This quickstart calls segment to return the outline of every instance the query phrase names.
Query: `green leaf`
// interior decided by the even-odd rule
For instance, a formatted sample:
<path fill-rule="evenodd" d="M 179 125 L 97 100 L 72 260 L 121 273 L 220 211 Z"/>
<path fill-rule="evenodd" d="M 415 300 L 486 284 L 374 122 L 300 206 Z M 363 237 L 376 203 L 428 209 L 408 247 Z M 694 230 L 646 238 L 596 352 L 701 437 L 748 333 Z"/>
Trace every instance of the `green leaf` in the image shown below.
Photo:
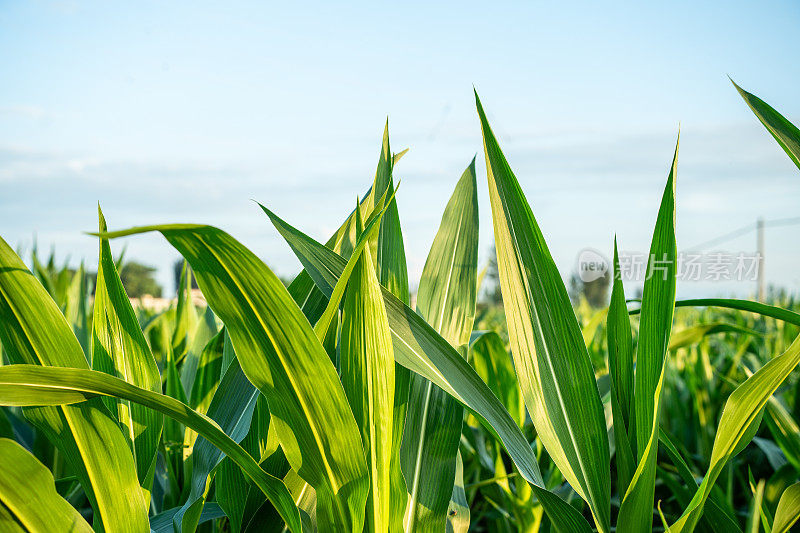
<path fill-rule="evenodd" d="M 180 374 L 181 385 L 188 396 L 188 405 L 201 413 L 206 413 L 218 386 L 223 373 L 222 365 L 225 341 L 225 332 L 224 328 L 210 338 L 216 327 L 214 316 L 208 307 L 202 319 L 198 325 L 196 332 L 181 369 Z M 184 433 L 184 439 L 185 455 L 191 455 L 197 435 L 193 430 L 187 428 Z M 201 342 L 205 342 L 205 346 L 197 347 Z M 185 390 L 188 385 L 189 391 Z"/>
<path fill-rule="evenodd" d="M 190 344 L 190 340 L 193 336 L 198 322 L 191 296 L 192 281 L 192 274 L 186 261 L 184 261 L 177 293 L 177 297 L 176 314 L 171 342 L 173 355 L 177 364 L 182 362 L 187 355 Z"/>
<path fill-rule="evenodd" d="M 137 480 L 135 463 L 129 447 L 118 425 L 98 399 L 81 405 L 26 409 L 26 416 L 59 450 L 77 476 L 95 511 L 95 528 L 103 527 L 108 531 L 142 531 L 147 529 L 147 502 Z M 4 240 L 0 237 L 0 342 L 10 362 L 87 369 L 88 365 L 84 352 L 58 307 L 45 290 Z"/>
<path fill-rule="evenodd" d="M 647 278 L 644 283 L 634 384 L 633 431 L 638 460 L 636 471 L 622 501 L 617 527 L 625 531 L 651 532 L 652 528 L 653 502 L 654 498 L 661 396 L 666 358 L 673 319 L 676 284 L 677 254 L 675 235 L 675 184 L 679 143 L 678 139 L 654 229 L 648 262 Z"/>
<path fill-rule="evenodd" d="M 120 378 L 134 385 L 156 392 L 161 392 L 161 377 L 155 360 L 141 330 L 132 306 L 122 284 L 114 262 L 108 240 L 99 238 L 99 257 L 93 319 L 92 365 L 94 369 Z M 142 406 L 108 397 L 106 404 L 119 421 L 134 455 L 139 482 L 146 490 L 150 491 L 158 447 L 164 421 L 162 415 Z M 101 232 L 106 230 L 106 222 L 98 205 L 99 228 Z"/>
<path fill-rule="evenodd" d="M 765 480 L 761 479 L 756 486 L 752 477 L 752 472 L 749 472 L 751 490 L 754 494 L 749 519 L 749 533 L 759 533 L 761 521 L 765 519 L 765 524 L 767 524 L 766 520 L 763 514 L 763 510 L 762 506 L 765 484 Z M 770 533 L 769 528 L 766 533 Z"/>
<path fill-rule="evenodd" d="M 369 217 L 366 226 L 362 224 L 359 211 L 356 211 L 356 222 L 358 237 L 346 266 L 330 297 L 324 311 L 314 325 L 314 330 L 318 338 L 323 341 L 332 329 L 336 331 L 334 319 L 338 317 L 340 305 L 351 274 L 354 270 L 359 259 L 362 251 L 377 236 L 383 216 L 386 212 L 384 205 L 384 200 L 390 191 L 387 191 Z M 273 216 L 272 212 L 260 203 L 259 205 L 268 216 Z M 391 191 L 391 199 L 396 191 Z"/>
<path fill-rule="evenodd" d="M 215 498 L 230 519 L 230 528 L 233 533 L 237 533 L 241 530 L 247 508 L 250 485 L 242 471 L 228 458 L 223 458 L 216 469 Z M 257 401 L 258 393 L 248 382 L 249 389 L 254 393 L 252 403 L 254 407 L 249 417 L 242 417 L 240 425 L 242 432 L 247 432 L 240 444 L 251 456 L 262 457 L 260 448 L 262 432 L 267 431 L 270 417 L 265 401 Z M 265 466 L 263 460 L 259 462 L 265 470 L 274 475 L 275 473 Z"/>
<path fill-rule="evenodd" d="M 407 270 L 403 239 L 396 200 L 394 197 L 387 199 L 386 213 L 382 220 L 377 240 L 377 255 L 376 268 L 380 284 L 385 287 L 402 301 L 407 304 L 409 299 Z M 373 197 L 378 194 L 383 195 L 394 190 L 393 177 L 393 159 L 391 155 L 387 120 L 384 132 L 382 148 L 373 188 Z"/>
<path fill-rule="evenodd" d="M 208 406 L 207 416 L 220 426 L 220 428 L 236 442 L 241 442 L 249 430 L 258 392 L 247 379 L 235 357 L 225 372 Z M 204 504 L 211 473 L 222 460 L 222 452 L 204 439 L 198 439 L 192 452 L 192 475 L 190 483 L 190 492 L 187 500 L 175 516 L 174 521 L 176 531 L 192 532 L 196 529 L 200 511 Z"/>
<path fill-rule="evenodd" d="M 168 418 L 164 421 L 162 441 L 164 448 L 168 469 L 174 483 L 175 490 L 170 493 L 171 498 L 164 504 L 170 506 L 179 503 L 184 485 L 184 462 L 188 455 L 188 449 L 184 447 L 186 434 L 184 426 L 175 419 Z M 165 370 L 164 394 L 183 403 L 188 402 L 180 380 L 173 351 L 171 346 L 167 346 Z"/>
<path fill-rule="evenodd" d="M 64 312 L 65 316 L 72 327 L 75 335 L 88 359 L 90 356 L 90 334 L 88 322 L 88 315 L 86 302 L 88 293 L 85 269 L 82 261 L 80 265 L 73 277 L 68 290 Z"/>
<path fill-rule="evenodd" d="M 713 530 L 714 525 L 727 532 L 742 532 L 735 518 L 724 510 L 724 502 L 718 501 L 717 494 L 712 492 L 709 498 L 703 519 L 710 530 Z M 698 485 L 695 476 L 690 469 L 677 447 L 671 439 L 666 431 L 662 430 L 659 431 L 659 442 L 664 448 L 677 470 L 678 474 L 688 489 L 696 492 Z M 693 493 L 689 493 L 685 498 L 684 505 L 687 505 Z"/>
<path fill-rule="evenodd" d="M 766 421 L 775 441 L 794 468 L 800 471 L 800 428 L 797 422 L 779 400 L 773 397 L 769 401 L 766 408 L 767 416 Z"/>
<path fill-rule="evenodd" d="M 0 442 L 0 462 L 3 466 L 0 470 L 0 508 L 5 508 L 10 514 L 10 521 L 19 523 L 27 531 L 35 532 L 63 531 L 91 533 L 92 529 L 77 510 L 73 507 L 56 492 L 54 479 L 50 471 L 29 452 L 13 440 L 2 438 Z M 4 530 L 11 525 L 0 513 L 0 524 Z"/>
<path fill-rule="evenodd" d="M 447 514 L 446 533 L 467 533 L 470 523 L 470 512 L 469 505 L 466 498 L 463 475 L 463 462 L 460 450 L 456 456 L 456 463 L 455 482 L 452 495 Z"/>
<path fill-rule="evenodd" d="M 369 468 L 371 485 L 366 508 L 366 532 L 384 532 L 389 529 L 390 511 L 390 468 L 392 453 L 392 427 L 395 378 L 391 339 L 380 289 L 375 272 L 375 267 L 368 247 L 358 254 L 355 267 L 350 277 L 343 306 L 340 348 L 341 380 L 350 405 L 361 433 L 361 439 Z"/>
<path fill-rule="evenodd" d="M 783 354 L 776 356 L 734 390 L 726 402 L 717 430 L 708 471 L 689 505 L 680 518 L 670 529 L 673 533 L 692 532 L 703 511 L 703 507 L 712 487 L 728 460 L 744 447 L 754 435 L 766 404 L 772 395 L 800 361 L 800 336 Z"/>
<path fill-rule="evenodd" d="M 666 365 L 663 365 L 653 395 L 656 399 L 655 410 L 652 414 L 652 418 L 648 437 L 639 450 L 642 456 L 638 463 L 627 490 L 624 495 L 617 521 L 617 527 L 619 531 L 652 531 L 654 487 L 657 463 L 658 435 L 659 435 L 658 422 L 660 415 L 660 397 L 663 386 L 666 369 Z"/>
<path fill-rule="evenodd" d="M 630 438 L 632 434 L 634 383 L 633 345 L 630 318 L 627 310 L 620 270 L 616 236 L 614 242 L 614 273 L 612 294 L 607 316 L 608 361 L 610 377 L 610 387 L 618 484 L 618 493 L 625 495 L 636 468 L 635 451 L 632 446 Z"/>
<path fill-rule="evenodd" d="M 524 402 L 516 377 L 512 359 L 499 335 L 494 331 L 479 333 L 470 346 L 470 361 L 473 368 L 504 406 L 519 427 L 523 429 L 526 419 L 526 414 Z"/>
<path fill-rule="evenodd" d="M 476 92 L 477 107 L 482 127 L 500 281 L 516 371 L 527 407 L 541 440 L 554 462 L 576 492 L 588 503 L 599 532 L 610 531 L 610 455 L 604 414 L 591 361 L 565 287 L 529 205 L 490 127 Z"/>
<path fill-rule="evenodd" d="M 474 158 L 461 177 L 447 206 L 424 267 L 417 295 L 417 311 L 440 335 L 465 356 L 474 319 L 477 287 L 478 225 L 477 187 Z M 416 373 L 412 378 L 407 412 L 401 448 L 401 463 L 409 496 L 405 520 L 405 531 L 441 531 L 447 520 L 448 508 L 453 494 L 456 471 L 456 456 L 460 439 L 464 414 L 461 405 L 443 391 Z"/>
<path fill-rule="evenodd" d="M 357 241 L 357 217 L 364 218 L 375 211 L 376 202 L 383 204 L 383 200 L 374 200 L 374 189 L 372 186 L 360 201 L 358 212 L 354 210 L 328 240 L 325 246 L 346 258 L 350 257 Z M 289 286 L 288 291 L 301 308 L 304 314 L 312 324 L 316 324 L 326 306 L 327 299 L 316 286 L 304 268 L 295 278 Z M 396 163 L 399 158 L 396 154 L 393 162 Z"/>
<path fill-rule="evenodd" d="M 226 335 L 224 327 L 215 336 L 210 339 L 199 355 L 195 378 L 192 386 L 189 404 L 192 408 L 202 413 L 206 413 L 219 384 L 222 374 L 222 365 L 225 335 Z"/>
<path fill-rule="evenodd" d="M 321 524 L 337 531 L 361 531 L 368 486 L 368 477 L 359 432 L 335 369 L 309 323 L 281 282 L 261 260 L 227 233 L 210 226 L 180 224 L 140 227 L 104 235 L 108 238 L 159 230 L 191 265 L 199 286 L 211 308 L 226 326 L 238 359 L 246 376 L 266 397 L 278 435 L 290 465 L 316 489 Z"/>
<path fill-rule="evenodd" d="M 790 310 L 775 306 L 754 301 L 734 299 L 708 298 L 696 299 L 677 300 L 674 307 L 717 307 L 745 311 L 758 314 L 800 326 L 800 314 Z M 632 315 L 638 314 L 641 309 L 634 309 L 629 312 Z"/>
<path fill-rule="evenodd" d="M 180 369 L 181 379 L 182 386 L 188 398 L 196 397 L 193 391 L 198 375 L 198 368 L 202 365 L 201 358 L 203 351 L 209 342 L 217 333 L 217 328 L 216 319 L 210 308 L 206 307 L 196 326 L 194 335 L 189 346 L 187 354 Z M 216 376 L 219 377 L 219 371 Z"/>
<path fill-rule="evenodd" d="M 759 120 L 778 143 L 784 150 L 793 162 L 800 168 L 800 130 L 788 120 L 765 102 L 756 96 L 744 90 L 731 80 L 736 89 Z"/>
<path fill-rule="evenodd" d="M 772 528 L 772 533 L 787 533 L 800 517 L 800 483 L 795 483 L 786 489 L 779 500 Z"/>
<path fill-rule="evenodd" d="M 745 327 L 719 322 L 704 324 L 689 327 L 673 333 L 670 339 L 669 346 L 669 350 L 674 350 L 692 345 L 698 343 L 706 336 L 719 333 L 739 333 L 747 335 L 759 336 L 763 336 L 761 333 Z"/>
<path fill-rule="evenodd" d="M 383 297 L 393 341 L 394 355 L 396 362 L 428 379 L 468 408 L 491 433 L 499 439 L 524 477 L 532 486 L 558 531 L 569 532 L 587 532 L 592 530 L 580 513 L 554 493 L 546 489 L 533 451 L 515 422 L 487 386 L 456 350 L 416 313 L 387 290 L 382 288 Z M 348 263 L 342 257 L 286 223 L 274 214 L 270 214 L 271 221 L 287 241 L 302 264 L 324 295 L 330 295 Z"/>
<path fill-rule="evenodd" d="M 285 485 L 278 479 L 262 470 L 256 461 L 233 440 L 210 418 L 194 411 L 185 404 L 167 396 L 134 386 L 118 378 L 96 371 L 72 368 L 41 367 L 34 365 L 10 365 L 0 367 L 0 405 L 30 406 L 35 405 L 60 405 L 80 402 L 84 403 L 98 395 L 111 396 L 142 404 L 180 422 L 184 425 L 193 429 L 235 462 L 264 493 L 276 508 L 291 531 L 300 533 L 300 516 Z M 147 531 L 140 528 L 132 531 Z"/>
<path fill-rule="evenodd" d="M 175 514 L 180 509 L 176 507 L 162 512 L 150 518 L 150 529 L 155 533 L 171 533 L 173 530 L 172 520 Z M 209 502 L 203 507 L 199 523 L 201 524 L 211 520 L 224 517 L 225 514 L 219 506 L 213 502 Z"/>
<path fill-rule="evenodd" d="M 407 305 L 409 301 L 408 278 L 406 260 L 397 204 L 393 197 L 386 201 L 386 212 L 382 219 L 375 246 L 376 267 L 379 283 Z M 391 533 L 403 533 L 403 516 L 407 494 L 406 484 L 401 467 L 401 443 L 408 402 L 411 376 L 408 370 L 400 365 L 395 365 L 395 375 L 392 435 L 391 476 L 392 491 L 391 498 L 393 504 L 389 524 Z M 395 158 L 391 153 L 387 118 L 384 132 L 381 153 L 372 190 L 372 197 L 376 199 L 376 207 L 381 206 L 375 195 L 385 195 L 394 188 L 393 173 Z"/>

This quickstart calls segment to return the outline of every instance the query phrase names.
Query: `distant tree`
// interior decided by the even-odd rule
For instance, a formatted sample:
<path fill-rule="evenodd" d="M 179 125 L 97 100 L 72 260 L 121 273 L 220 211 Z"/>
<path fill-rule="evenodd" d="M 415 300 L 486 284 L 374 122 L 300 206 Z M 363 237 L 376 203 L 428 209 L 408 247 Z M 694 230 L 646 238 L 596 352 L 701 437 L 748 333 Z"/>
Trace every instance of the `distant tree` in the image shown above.
<path fill-rule="evenodd" d="M 138 298 L 147 295 L 158 297 L 162 296 L 162 287 L 158 284 L 154 278 L 156 268 L 138 263 L 133 261 L 126 261 L 123 265 L 120 271 L 120 277 L 124 287 L 129 297 L 134 298 Z"/>

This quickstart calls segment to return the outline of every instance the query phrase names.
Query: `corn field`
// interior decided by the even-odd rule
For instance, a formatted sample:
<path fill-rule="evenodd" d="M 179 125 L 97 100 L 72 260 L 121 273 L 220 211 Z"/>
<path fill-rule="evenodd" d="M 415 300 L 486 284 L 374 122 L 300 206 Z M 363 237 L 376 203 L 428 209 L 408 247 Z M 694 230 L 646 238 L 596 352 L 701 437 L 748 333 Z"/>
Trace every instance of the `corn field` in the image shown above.
<path fill-rule="evenodd" d="M 342 225 L 324 244 L 312 239 L 265 205 L 262 211 L 304 267 L 286 287 L 261 259 L 226 232 L 208 225 L 172 224 L 109 231 L 99 207 L 97 276 L 89 281 L 83 267 L 74 272 L 33 258 L 31 268 L 0 238 L 0 530 L 12 532 L 421 532 L 787 532 L 800 516 L 800 361 L 800 304 L 778 294 L 767 303 L 732 299 L 676 300 L 678 145 L 667 169 L 649 256 L 667 259 L 664 274 L 647 278 L 641 299 L 627 298 L 620 278 L 616 236 L 612 236 L 615 273 L 609 307 L 599 310 L 573 304 L 528 202 L 475 96 L 484 144 L 502 306 L 478 305 L 483 270 L 478 263 L 478 192 L 474 159 L 458 179 L 425 263 L 412 310 L 394 170 L 405 152 L 393 153 L 385 130 L 374 181 Z M 176 305 L 160 313 L 132 307 L 119 276 L 120 263 L 111 253 L 117 238 L 158 231 L 185 261 Z M 735 86 L 756 116 L 800 169 L 800 131 L 765 102 Z M 193 276 L 208 306 L 196 307 L 190 295 Z"/>

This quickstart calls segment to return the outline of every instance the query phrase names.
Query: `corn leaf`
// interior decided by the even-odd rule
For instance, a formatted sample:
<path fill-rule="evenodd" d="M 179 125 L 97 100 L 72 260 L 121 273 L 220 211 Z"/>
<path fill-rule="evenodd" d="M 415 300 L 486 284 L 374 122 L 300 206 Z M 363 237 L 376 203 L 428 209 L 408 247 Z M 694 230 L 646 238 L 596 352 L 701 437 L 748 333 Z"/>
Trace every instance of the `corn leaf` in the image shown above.
<path fill-rule="evenodd" d="M 216 469 L 214 494 L 216 500 L 229 518 L 231 533 L 238 533 L 242 528 L 248 504 L 248 498 L 250 486 L 244 473 L 228 458 L 223 458 Z M 257 391 L 248 383 L 249 387 L 254 393 L 252 414 L 248 419 L 242 418 L 241 429 L 247 433 L 239 444 L 253 457 L 261 458 L 261 442 L 262 434 L 269 426 L 269 412 L 263 399 L 259 403 Z M 274 475 L 277 473 L 270 469 L 263 460 L 259 463 L 265 470 Z"/>
<path fill-rule="evenodd" d="M 52 473 L 30 453 L 14 440 L 2 438 L 0 442 L 0 463 L 4 464 L 0 471 L 0 508 L 4 508 L 9 512 L 8 521 L 0 514 L 0 524 L 4 531 L 17 523 L 32 532 L 63 531 L 91 533 L 92 529 L 79 512 L 57 493 Z"/>
<path fill-rule="evenodd" d="M 140 328 L 133 308 L 122 284 L 113 259 L 109 242 L 105 239 L 99 239 L 99 257 L 93 319 L 92 365 L 94 369 L 120 378 L 134 385 L 156 392 L 161 392 L 161 377 L 155 360 Z M 134 455 L 139 482 L 146 490 L 150 490 L 158 447 L 163 425 L 163 415 L 139 405 L 112 398 L 106 398 L 106 403 L 119 421 Z M 106 231 L 106 222 L 98 205 L 99 231 Z"/>
<path fill-rule="evenodd" d="M 171 533 L 173 530 L 172 520 L 175 514 L 180 509 L 176 507 L 162 512 L 150 518 L 150 529 L 155 533 Z M 203 508 L 199 522 L 201 524 L 214 519 L 223 517 L 226 515 L 216 503 L 208 502 Z"/>
<path fill-rule="evenodd" d="M 59 450 L 77 476 L 95 511 L 95 528 L 104 527 L 106 531 L 141 531 L 147 528 L 147 502 L 137 480 L 135 463 L 129 447 L 119 427 L 100 399 L 79 405 L 26 409 L 26 418 L 36 425 Z M 88 363 L 79 343 L 54 301 L 4 240 L 0 237 L 0 342 L 11 363 L 19 363 L 87 369 Z"/>
<path fill-rule="evenodd" d="M 748 529 L 748 533 L 759 533 L 762 520 L 767 527 L 766 532 L 771 533 L 768 524 L 768 522 L 764 514 L 762 505 L 765 485 L 765 480 L 760 480 L 756 485 L 751 472 L 749 472 L 750 487 L 754 497 L 751 506 L 750 515 L 748 518 L 749 525 Z"/>
<path fill-rule="evenodd" d="M 455 482 L 452 495 L 447 514 L 446 533 L 467 533 L 470 523 L 470 509 L 466 496 L 463 475 L 463 460 L 460 451 L 456 454 L 456 463 Z"/>
<path fill-rule="evenodd" d="M 391 339 L 386 314 L 369 247 L 358 254 L 353 272 L 350 277 L 343 305 L 340 350 L 341 377 L 343 386 L 361 433 L 361 439 L 369 468 L 371 485 L 366 508 L 366 531 L 380 532 L 389 530 L 390 506 L 394 502 L 390 501 L 390 468 L 392 452 L 392 426 L 395 378 Z"/>
<path fill-rule="evenodd" d="M 709 497 L 703 520 L 711 531 L 714 525 L 727 532 L 741 532 L 741 529 L 735 519 L 729 513 L 724 510 L 724 502 L 719 501 L 718 495 L 712 492 Z M 659 430 L 659 442 L 664 448 L 670 458 L 686 488 L 696 491 L 698 487 L 696 479 L 674 442 L 664 430 Z M 684 505 L 688 504 L 694 492 L 686 494 Z M 682 494 L 687 493 L 684 488 Z"/>
<path fill-rule="evenodd" d="M 191 286 L 192 274 L 185 260 L 183 264 L 177 292 L 177 298 L 176 313 L 171 342 L 173 355 L 177 364 L 182 363 L 187 355 L 190 345 L 190 341 L 193 336 L 198 323 L 197 314 L 192 301 L 191 294 Z"/>
<path fill-rule="evenodd" d="M 456 350 L 416 313 L 387 290 L 382 288 L 383 297 L 393 341 L 395 361 L 431 381 L 470 410 L 487 429 L 500 440 L 523 476 L 531 485 L 558 531 L 571 532 L 587 532 L 591 529 L 586 521 L 575 509 L 554 493 L 546 489 L 534 453 L 515 422 L 487 386 Z M 272 222 L 287 242 L 324 295 L 330 296 L 347 263 L 342 257 L 291 226 L 275 215 L 269 214 Z"/>
<path fill-rule="evenodd" d="M 745 311 L 758 314 L 800 326 L 800 314 L 790 310 L 775 306 L 758 302 L 738 299 L 706 298 L 701 299 L 696 299 L 676 300 L 675 307 L 715 307 Z M 638 314 L 641 309 L 634 309 L 629 312 L 632 315 Z"/>
<path fill-rule="evenodd" d="M 478 227 L 477 187 L 474 158 L 461 177 L 446 208 L 423 270 L 417 296 L 417 311 L 445 339 L 465 357 L 475 314 L 477 285 Z M 409 496 L 405 520 L 405 531 L 441 531 L 447 520 L 448 508 L 453 494 L 456 470 L 456 459 L 464 415 L 462 406 L 446 393 L 416 373 L 411 380 L 409 403 L 401 449 L 401 462 Z"/>
<path fill-rule="evenodd" d="M 766 421 L 775 441 L 794 468 L 800 471 L 800 427 L 795 419 L 783 405 L 775 397 L 771 397 L 767 405 L 766 410 L 767 416 Z"/>
<path fill-rule="evenodd" d="M 631 443 L 633 411 L 634 379 L 633 346 L 630 318 L 627 309 L 620 271 L 616 236 L 614 242 L 614 273 L 612 294 L 607 316 L 608 361 L 610 377 L 610 387 L 616 462 L 618 481 L 618 493 L 625 495 L 636 468 L 635 452 Z"/>
<path fill-rule="evenodd" d="M 206 416 L 194 411 L 185 404 L 168 396 L 137 387 L 115 377 L 99 372 L 85 369 L 44 367 L 23 364 L 0 367 L 0 405 L 26 406 L 39 405 L 60 405 L 85 402 L 99 395 L 116 397 L 144 405 L 178 421 L 182 424 L 193 429 L 235 462 L 262 491 L 274 505 L 291 532 L 301 532 L 300 515 L 285 485 L 278 479 L 262 470 L 258 463 L 221 429 L 218 424 Z"/>
<path fill-rule="evenodd" d="M 164 420 L 162 441 L 169 474 L 175 490 L 171 491 L 167 502 L 170 506 L 179 503 L 184 483 L 184 461 L 188 455 L 188 450 L 184 447 L 186 435 L 184 426 L 178 421 L 172 418 L 168 418 Z M 186 396 L 181 383 L 172 346 L 168 345 L 166 355 L 165 367 L 164 394 L 183 403 L 188 403 Z"/>
<path fill-rule="evenodd" d="M 800 130 L 793 124 L 778 112 L 761 99 L 743 89 L 731 80 L 736 89 L 759 120 L 787 154 L 794 163 L 800 168 Z"/>
<path fill-rule="evenodd" d="M 193 391 L 194 385 L 197 379 L 198 369 L 201 365 L 201 358 L 203 351 L 209 342 L 217 333 L 217 329 L 216 320 L 213 313 L 210 308 L 206 307 L 196 326 L 194 335 L 192 339 L 180 370 L 182 386 L 188 398 L 196 397 Z"/>
<path fill-rule="evenodd" d="M 636 472 L 623 498 L 618 519 L 618 527 L 626 531 L 652 532 L 652 518 L 655 483 L 661 396 L 666 358 L 674 311 L 676 283 L 677 253 L 675 234 L 675 184 L 679 143 L 676 142 L 674 156 L 659 210 L 652 239 L 648 264 L 647 277 L 644 284 L 634 387 L 634 405 L 633 432 L 638 462 Z"/>
<path fill-rule="evenodd" d="M 206 414 L 212 420 L 233 440 L 238 443 L 243 440 L 249 429 L 257 396 L 257 391 L 243 373 L 238 361 L 234 358 L 221 381 L 211 401 Z M 199 439 L 192 452 L 192 474 L 189 497 L 182 507 L 173 518 L 176 532 L 195 532 L 204 504 L 211 473 L 223 458 L 221 450 L 211 445 L 207 439 Z"/>
<path fill-rule="evenodd" d="M 800 336 L 783 354 L 776 356 L 735 389 L 726 402 L 717 430 L 708 471 L 689 505 L 677 522 L 669 528 L 673 533 L 692 532 L 702 513 L 705 502 L 715 482 L 728 460 L 741 450 L 752 439 L 760 421 L 763 410 L 770 397 L 800 362 Z"/>
<path fill-rule="evenodd" d="M 610 531 L 610 456 L 604 415 L 591 361 L 565 287 L 529 205 L 492 131 L 476 93 L 476 104 L 482 127 L 500 281 L 515 367 L 527 408 L 542 442 L 559 469 L 578 494 L 588 503 L 599 532 Z"/>
<path fill-rule="evenodd" d="M 237 357 L 246 376 L 265 396 L 279 437 L 289 462 L 299 475 L 316 489 L 320 524 L 335 531 L 361 531 L 368 487 L 368 477 L 359 432 L 335 369 L 309 323 L 281 282 L 261 260 L 227 233 L 210 226 L 184 224 L 142 227 L 104 235 L 108 238 L 159 230 L 191 265 L 199 286 L 212 309 L 226 326 Z"/>
<path fill-rule="evenodd" d="M 772 528 L 772 533 L 787 533 L 800 517 L 800 483 L 795 483 L 786 489 L 779 500 Z"/>
<path fill-rule="evenodd" d="M 210 339 L 199 355 L 195 378 L 192 385 L 189 404 L 192 408 L 202 413 L 206 413 L 219 384 L 222 374 L 222 364 L 225 336 L 226 334 L 224 328 Z"/>
<path fill-rule="evenodd" d="M 405 252 L 396 199 L 392 197 L 386 200 L 386 212 L 381 221 L 378 235 L 375 244 L 376 269 L 379 283 L 405 304 L 409 304 L 408 278 Z M 390 456 L 391 482 L 392 487 L 391 498 L 393 505 L 390 511 L 389 530 L 393 533 L 403 533 L 403 517 L 407 495 L 406 484 L 401 467 L 401 443 L 408 402 L 411 377 L 410 372 L 398 363 L 394 371 L 394 396 L 392 434 L 392 452 Z M 383 207 L 382 202 L 378 200 L 377 195 L 385 196 L 394 189 L 393 176 L 395 158 L 391 153 L 387 120 L 384 131 L 381 152 L 371 195 L 375 202 L 375 207 Z"/>
<path fill-rule="evenodd" d="M 87 307 L 86 303 L 88 291 L 85 269 L 82 261 L 75 274 L 74 274 L 68 290 L 67 299 L 64 311 L 65 316 L 72 327 L 75 335 L 88 359 L 91 355 L 90 351 L 91 349 Z"/>
<path fill-rule="evenodd" d="M 497 332 L 489 331 L 480 334 L 470 342 L 470 363 L 477 373 L 501 402 L 520 428 L 524 426 L 526 419 L 526 414 L 524 402 L 516 377 L 512 359 Z"/>
<path fill-rule="evenodd" d="M 759 332 L 740 326 L 719 322 L 705 324 L 701 324 L 682 329 L 673 333 L 670 339 L 668 349 L 673 350 L 686 347 L 699 342 L 706 336 L 719 333 L 738 333 L 757 336 L 763 336 Z"/>

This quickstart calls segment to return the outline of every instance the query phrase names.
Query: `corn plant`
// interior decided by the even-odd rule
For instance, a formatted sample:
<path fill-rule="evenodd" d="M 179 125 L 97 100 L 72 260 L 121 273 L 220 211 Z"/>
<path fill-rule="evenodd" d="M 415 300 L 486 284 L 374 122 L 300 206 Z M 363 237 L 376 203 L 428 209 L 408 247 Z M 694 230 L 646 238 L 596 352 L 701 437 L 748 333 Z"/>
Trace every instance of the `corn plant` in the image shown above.
<path fill-rule="evenodd" d="M 574 308 L 531 207 L 475 95 L 483 140 L 503 308 L 479 306 L 477 169 L 474 159 L 458 179 L 425 263 L 412 310 L 394 170 L 405 152 L 391 152 L 387 122 L 373 183 L 335 233 L 323 245 L 262 204 L 264 213 L 304 267 L 287 287 L 263 261 L 228 233 L 206 224 L 171 224 L 109 231 L 98 208 L 99 261 L 92 300 L 84 266 L 74 272 L 33 256 L 32 269 L 0 238 L 0 406 L 0 523 L 3 531 L 289 531 L 296 532 L 559 531 L 563 532 L 740 531 L 788 531 L 800 515 L 800 381 L 792 373 L 800 361 L 800 315 L 791 299 L 766 303 L 728 299 L 676 300 L 678 147 L 676 142 L 653 232 L 650 257 L 660 260 L 659 274 L 648 277 L 638 306 L 626 298 L 620 275 L 617 239 L 613 240 L 613 288 L 608 309 Z M 185 259 L 176 304 L 161 313 L 132 307 L 110 247 L 114 239 L 150 232 L 159 232 Z M 737 86 L 749 106 L 799 168 L 800 132 L 774 109 Z M 196 308 L 190 295 L 194 277 L 208 305 Z"/>

